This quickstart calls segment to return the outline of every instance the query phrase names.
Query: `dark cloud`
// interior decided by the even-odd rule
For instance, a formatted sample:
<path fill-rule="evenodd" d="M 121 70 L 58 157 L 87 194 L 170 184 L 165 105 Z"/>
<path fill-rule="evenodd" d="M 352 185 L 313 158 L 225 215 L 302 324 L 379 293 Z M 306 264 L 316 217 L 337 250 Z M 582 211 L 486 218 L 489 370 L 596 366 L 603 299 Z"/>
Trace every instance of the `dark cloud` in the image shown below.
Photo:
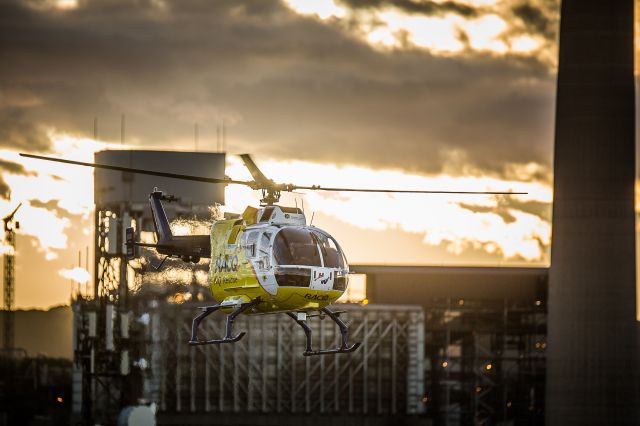
<path fill-rule="evenodd" d="M 554 39 L 556 35 L 557 24 L 557 20 L 551 18 L 544 12 L 542 8 L 528 3 L 523 3 L 513 7 L 512 11 L 517 18 L 519 18 L 528 30 L 535 34 L 539 34 L 548 39 Z"/>
<path fill-rule="evenodd" d="M 530 201 L 522 202 L 524 201 L 511 200 L 509 204 L 511 208 L 522 211 L 526 213 L 532 214 L 539 217 L 543 220 L 550 223 L 551 222 L 552 208 L 552 204 L 538 201 Z"/>
<path fill-rule="evenodd" d="M 477 9 L 465 4 L 452 1 L 436 2 L 432 1 L 394 0 L 340 0 L 340 3 L 347 5 L 351 8 L 363 8 L 378 9 L 391 6 L 402 10 L 411 14 L 434 15 L 443 15 L 449 13 L 453 13 L 468 17 L 477 16 Z"/>
<path fill-rule="evenodd" d="M 35 173 L 25 170 L 21 164 L 10 161 L 4 159 L 0 159 L 0 172 L 5 172 L 16 175 L 35 175 Z M 9 185 L 5 181 L 1 173 L 0 176 L 0 198 L 5 199 L 10 199 L 11 191 Z"/>
<path fill-rule="evenodd" d="M 78 216 L 73 214 L 59 205 L 59 200 L 50 200 L 46 202 L 40 200 L 34 199 L 30 199 L 29 203 L 32 207 L 44 209 L 54 212 L 58 217 L 74 218 Z"/>
<path fill-rule="evenodd" d="M 17 108 L 3 108 L 0 104 L 0 146 L 23 151 L 40 151 L 46 149 L 50 143 L 49 139 L 45 131 L 39 123 L 33 122 L 28 111 Z M 0 85 L 4 84 L 0 82 Z"/>
<path fill-rule="evenodd" d="M 216 1 L 83 1 L 77 10 L 57 11 L 17 1 L 0 2 L 0 93 L 12 93 L 0 105 L 0 144 L 22 149 L 45 150 L 48 143 L 45 128 L 91 136 L 94 116 L 99 118 L 99 137 L 118 141 L 120 114 L 127 114 L 127 139 L 169 148 L 192 141 L 193 122 L 199 122 L 201 149 L 215 149 L 216 125 L 226 119 L 230 152 L 253 152 L 257 158 L 271 157 L 364 164 L 377 167 L 401 168 L 424 173 L 437 172 L 457 161 L 500 175 L 506 162 L 537 162 L 550 166 L 553 118 L 554 78 L 546 66 L 532 59 L 467 54 L 456 57 L 437 57 L 418 49 L 387 52 L 374 50 L 339 23 L 298 16 L 279 2 L 238 0 Z M 445 2 L 437 6 L 453 8 L 457 3 Z"/>
<path fill-rule="evenodd" d="M 56 210 L 59 206 L 59 200 L 50 200 L 46 202 L 40 200 L 34 199 L 30 200 L 29 199 L 29 204 L 34 207 L 37 208 L 41 208 L 49 210 Z"/>
<path fill-rule="evenodd" d="M 551 218 L 552 204 L 538 201 L 520 201 L 511 197 L 499 197 L 497 205 L 493 206 L 476 205 L 471 203 L 457 203 L 460 207 L 475 213 L 491 213 L 499 215 L 503 219 L 505 223 L 514 223 L 517 219 L 513 216 L 513 211 L 519 211 L 537 216 L 547 222 L 551 222 Z"/>
<path fill-rule="evenodd" d="M 457 204 L 462 208 L 471 211 L 475 213 L 492 213 L 497 215 L 501 217 L 505 223 L 509 224 L 515 222 L 516 218 L 510 213 L 508 209 L 500 206 L 497 208 L 493 206 L 483 206 L 471 204 L 462 203 Z"/>
<path fill-rule="evenodd" d="M 19 175 L 33 176 L 35 173 L 26 170 L 21 164 L 13 162 L 8 160 L 0 159 L 0 170 L 5 171 L 12 174 Z"/>
<path fill-rule="evenodd" d="M 9 186 L 4 180 L 4 179 L 0 177 L 0 198 L 4 199 L 8 199 L 10 198 L 11 190 Z"/>

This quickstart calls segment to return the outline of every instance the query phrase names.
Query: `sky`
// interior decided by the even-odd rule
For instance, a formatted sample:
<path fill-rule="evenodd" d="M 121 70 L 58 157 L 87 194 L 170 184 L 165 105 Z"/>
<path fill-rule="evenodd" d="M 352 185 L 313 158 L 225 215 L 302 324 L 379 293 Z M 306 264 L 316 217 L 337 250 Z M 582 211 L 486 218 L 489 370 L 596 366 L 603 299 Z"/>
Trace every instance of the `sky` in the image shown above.
<path fill-rule="evenodd" d="M 16 154 L 24 151 L 92 161 L 94 151 L 111 148 L 194 150 L 194 123 L 199 124 L 198 150 L 217 150 L 217 129 L 224 121 L 227 133 L 227 174 L 233 178 L 248 178 L 235 154 L 251 153 L 260 167 L 276 181 L 335 186 L 416 189 L 526 191 L 527 196 L 424 196 L 314 192 L 289 196 L 285 204 L 304 199 L 308 215 L 340 241 L 351 263 L 546 266 L 549 262 L 554 110 L 559 5 L 556 0 L 317 0 L 222 1 L 192 0 L 4 0 L 0 10 L 0 215 L 24 202 L 16 217 L 22 225 L 18 238 L 16 306 L 43 307 L 69 302 L 70 279 L 89 275 L 76 267 L 79 253 L 92 244 L 92 171 L 26 160 Z M 228 187 L 226 209 L 238 211 L 260 199 L 245 188 Z M 121 144 L 121 115 L 126 116 L 125 143 Z M 93 138 L 96 117 L 98 138 Z"/>

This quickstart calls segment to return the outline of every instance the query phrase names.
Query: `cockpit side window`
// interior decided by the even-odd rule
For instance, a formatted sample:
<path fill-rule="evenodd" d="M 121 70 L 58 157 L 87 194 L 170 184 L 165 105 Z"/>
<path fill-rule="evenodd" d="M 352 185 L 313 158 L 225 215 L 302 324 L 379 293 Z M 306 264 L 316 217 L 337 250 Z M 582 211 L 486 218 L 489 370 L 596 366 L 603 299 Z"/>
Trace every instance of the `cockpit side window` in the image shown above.
<path fill-rule="evenodd" d="M 340 268 L 344 268 L 345 264 L 343 256 L 340 250 L 334 240 L 318 232 L 314 232 L 314 236 L 317 240 L 321 251 L 324 262 L 324 267 Z"/>
<path fill-rule="evenodd" d="M 292 265 L 321 266 L 321 259 L 316 240 L 311 232 L 305 229 L 289 228 L 282 228 L 276 235 L 274 242 L 273 249 L 275 261 L 279 265 Z"/>

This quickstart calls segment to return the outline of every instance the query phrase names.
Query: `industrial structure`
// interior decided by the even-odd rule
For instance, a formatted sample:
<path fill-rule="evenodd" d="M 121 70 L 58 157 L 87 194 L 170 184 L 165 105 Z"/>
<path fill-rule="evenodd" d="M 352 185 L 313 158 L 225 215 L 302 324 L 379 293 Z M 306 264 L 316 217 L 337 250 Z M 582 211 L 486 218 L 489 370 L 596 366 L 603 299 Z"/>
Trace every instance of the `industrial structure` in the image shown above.
<path fill-rule="evenodd" d="M 74 327 L 75 359 L 73 375 L 73 401 L 72 416 L 88 425 L 93 422 L 114 423 L 123 407 L 137 404 L 138 391 L 132 388 L 131 366 L 140 341 L 129 333 L 134 301 L 129 299 L 130 289 L 138 290 L 141 283 L 140 275 L 136 271 L 153 270 L 153 258 L 132 265 L 126 260 L 125 229 L 132 226 L 140 233 L 154 229 L 148 207 L 148 195 L 156 186 L 170 193 L 179 189 L 180 199 L 166 208 L 174 218 L 185 214 L 189 218 L 210 219 L 210 206 L 214 203 L 224 203 L 223 186 L 198 183 L 183 184 L 167 178 L 158 178 L 113 171 L 95 170 L 95 235 L 94 290 L 91 298 L 79 298 L 74 305 Z M 178 172 L 224 178 L 224 153 L 188 153 L 157 151 L 137 151 L 123 150 L 97 152 L 94 160 L 99 163 L 158 170 L 169 169 Z"/>
<path fill-rule="evenodd" d="M 368 342 L 369 332 L 380 344 L 365 345 L 360 353 L 311 363 L 309 359 L 294 359 L 295 328 L 277 319 L 243 319 L 251 334 L 244 343 L 231 347 L 191 349 L 178 343 L 188 330 L 185 300 L 200 301 L 207 297 L 194 280 L 188 290 L 169 287 L 155 293 L 155 302 L 141 296 L 152 293 L 134 273 L 149 271 L 148 265 L 128 266 L 122 248 L 124 228 L 132 224 L 144 231 L 147 188 L 136 189 L 133 175 L 96 171 L 96 253 L 95 300 L 78 300 L 75 324 L 77 348 L 73 411 L 86 420 L 111 423 L 124 406 L 146 403 L 157 407 L 160 424 L 202 424 L 212 412 L 219 424 L 256 423 L 265 413 L 282 424 L 297 424 L 301 414 L 317 415 L 305 420 L 307 424 L 335 421 L 353 422 L 355 413 L 368 424 L 382 423 L 391 414 L 400 423 L 424 422 L 441 425 L 516 423 L 525 424 L 583 424 L 632 424 L 639 416 L 638 326 L 636 321 L 634 197 L 635 121 L 633 73 L 633 1 L 618 0 L 604 4 L 593 0 L 567 0 L 562 2 L 556 133 L 552 265 L 550 270 L 525 268 L 464 268 L 353 266 L 354 271 L 366 275 L 369 306 L 346 308 L 358 336 Z M 133 153 L 121 153 L 98 161 L 148 169 Z M 172 170 L 186 165 L 194 175 L 193 162 L 170 160 Z M 190 202 L 181 213 L 197 214 L 198 202 Z M 316 324 L 323 338 L 332 339 L 331 332 Z M 139 291 L 134 299 L 128 296 L 133 282 Z M 208 193 L 202 208 L 217 198 Z M 547 288 L 549 293 L 549 314 L 547 322 Z M 222 163 L 217 176 L 225 175 Z M 155 178 L 147 186 L 159 186 Z M 413 305 L 399 310 L 395 305 Z"/>
<path fill-rule="evenodd" d="M 259 425 L 261 416 L 268 414 L 273 424 L 299 424 L 302 416 L 316 415 L 325 420 L 338 416 L 356 416 L 351 424 L 364 424 L 364 420 L 381 423 L 394 416 L 403 417 L 422 414 L 426 410 L 423 402 L 424 340 L 424 312 L 419 306 L 343 305 L 339 307 L 351 325 L 351 337 L 362 343 L 361 349 L 347 356 L 302 357 L 299 350 L 304 347 L 304 335 L 286 315 L 240 317 L 237 324 L 240 329 L 249 331 L 243 340 L 232 345 L 189 347 L 185 345 L 191 330 L 192 306 L 156 304 L 151 311 L 150 340 L 151 371 L 144 385 L 148 400 L 158 402 L 159 423 L 182 425 L 210 424 L 212 417 L 219 424 L 234 424 L 239 422 Z M 329 347 L 339 341 L 339 334 L 330 322 L 317 318 L 309 323 L 321 343 Z M 204 330 L 209 336 L 224 331 L 224 321 L 219 317 Z M 217 416 L 226 415 L 224 423 Z"/>
<path fill-rule="evenodd" d="M 635 155 L 635 109 L 633 71 L 633 1 L 562 0 L 555 156 L 552 268 L 503 268 L 351 265 L 354 272 L 366 276 L 368 303 L 340 306 L 356 340 L 364 344 L 356 353 L 312 359 L 299 356 L 304 334 L 285 316 L 240 317 L 236 325 L 249 333 L 235 345 L 188 347 L 187 343 L 194 308 L 212 301 L 198 281 L 207 274 L 205 260 L 188 272 L 169 262 L 170 274 L 156 271 L 160 259 L 148 254 L 140 261 L 127 262 L 124 244 L 125 227 L 134 226 L 141 236 L 152 228 L 147 206 L 147 194 L 156 187 L 183 198 L 168 208 L 170 217 L 210 219 L 210 204 L 223 202 L 223 187 L 96 170 L 94 294 L 74 300 L 74 363 L 72 375 L 72 423 L 113 425 L 133 408 L 143 408 L 161 424 L 280 424 L 445 425 L 636 424 L 640 418 L 639 328 L 636 319 L 636 278 L 634 207 Z M 96 154 L 96 162 L 148 169 L 170 169 L 178 173 L 224 177 L 224 154 L 145 151 L 109 151 Z M 318 317 L 311 321 L 314 335 L 328 347 L 336 338 L 335 331 Z M 5 259 L 5 303 L 13 301 L 13 258 Z M 4 219 L 7 243 L 15 244 L 13 214 Z M 223 325 L 221 318 L 207 322 L 205 334 L 221 335 Z M 12 347 L 11 332 L 4 331 L 4 347 Z M 23 378 L 37 376 L 25 362 Z M 13 327 L 9 315 L 3 327 Z"/>
<path fill-rule="evenodd" d="M 191 348 L 186 343 L 195 306 L 212 303 L 206 287 L 206 260 L 196 265 L 194 274 L 167 260 L 165 271 L 155 271 L 160 260 L 147 253 L 141 261 L 125 261 L 124 228 L 134 225 L 141 236 L 153 227 L 148 212 L 148 193 L 156 186 L 179 195 L 186 194 L 179 204 L 167 204 L 169 217 L 200 217 L 209 215 L 210 200 L 222 202 L 222 192 L 212 192 L 209 186 L 194 188 L 192 183 L 177 183 L 107 171 L 96 171 L 96 219 L 95 298 L 78 298 L 73 305 L 75 354 L 72 415 L 75 422 L 113 424 L 126 406 L 153 407 L 159 424 L 206 424 L 214 414 L 218 424 L 260 424 L 264 419 L 281 424 L 324 424 L 328 422 L 384 424 L 391 420 L 407 424 L 434 424 L 438 425 L 487 424 L 516 420 L 523 424 L 539 424 L 544 412 L 544 367 L 547 269 L 527 268 L 471 268 L 403 267 L 352 265 L 353 272 L 366 276 L 368 305 L 344 304 L 339 308 L 350 325 L 353 340 L 364 343 L 356 353 L 313 359 L 300 356 L 305 334 L 286 316 L 239 317 L 236 325 L 249 334 L 235 345 Z M 157 170 L 160 155 L 174 172 L 181 163 L 191 175 L 224 176 L 223 161 L 216 170 L 211 154 L 110 151 L 97 154 L 97 162 Z M 322 346 L 331 346 L 337 329 L 314 317 L 310 323 Z M 220 318 L 209 323 L 203 333 L 219 336 L 223 325 Z"/>
<path fill-rule="evenodd" d="M 634 1 L 563 0 L 561 10 L 560 43 L 556 117 L 553 222 L 553 242 L 550 275 L 549 302 L 549 342 L 547 380 L 547 424 L 553 425 L 616 424 L 637 424 L 640 418 L 640 372 L 638 347 L 639 331 L 636 315 L 636 277 L 634 189 L 635 177 L 634 14 Z"/>
<path fill-rule="evenodd" d="M 548 268 L 444 267 L 416 266 L 387 266 L 353 265 L 352 270 L 367 275 L 367 296 L 372 303 L 396 304 L 409 300 L 422 305 L 425 315 L 425 398 L 425 416 L 436 425 L 488 425 L 509 422 L 525 425 L 538 425 L 544 423 L 544 409 L 546 330 L 546 297 Z"/>
<path fill-rule="evenodd" d="M 14 344 L 14 318 L 13 305 L 15 294 L 15 259 L 16 237 L 16 230 L 19 229 L 19 222 L 15 220 L 15 215 L 21 205 L 20 203 L 10 214 L 3 218 L 4 234 L 4 243 L 7 249 L 8 249 L 3 256 L 3 301 L 4 305 L 3 318 L 3 345 L 4 355 L 10 356 L 12 351 L 15 349 Z"/>

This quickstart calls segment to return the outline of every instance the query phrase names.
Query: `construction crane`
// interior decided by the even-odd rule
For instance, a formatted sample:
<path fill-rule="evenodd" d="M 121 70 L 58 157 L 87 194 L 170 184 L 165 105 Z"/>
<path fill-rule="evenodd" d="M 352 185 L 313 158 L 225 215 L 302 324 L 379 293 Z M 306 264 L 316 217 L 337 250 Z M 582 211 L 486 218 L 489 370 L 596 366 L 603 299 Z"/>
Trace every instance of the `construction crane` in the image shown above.
<path fill-rule="evenodd" d="M 15 279 L 15 232 L 19 227 L 19 222 L 15 221 L 14 217 L 18 209 L 22 206 L 21 202 L 10 214 L 3 218 L 4 228 L 4 242 L 7 249 L 8 249 L 4 255 L 4 312 L 3 349 L 10 352 L 14 347 L 14 315 L 13 310 Z"/>

